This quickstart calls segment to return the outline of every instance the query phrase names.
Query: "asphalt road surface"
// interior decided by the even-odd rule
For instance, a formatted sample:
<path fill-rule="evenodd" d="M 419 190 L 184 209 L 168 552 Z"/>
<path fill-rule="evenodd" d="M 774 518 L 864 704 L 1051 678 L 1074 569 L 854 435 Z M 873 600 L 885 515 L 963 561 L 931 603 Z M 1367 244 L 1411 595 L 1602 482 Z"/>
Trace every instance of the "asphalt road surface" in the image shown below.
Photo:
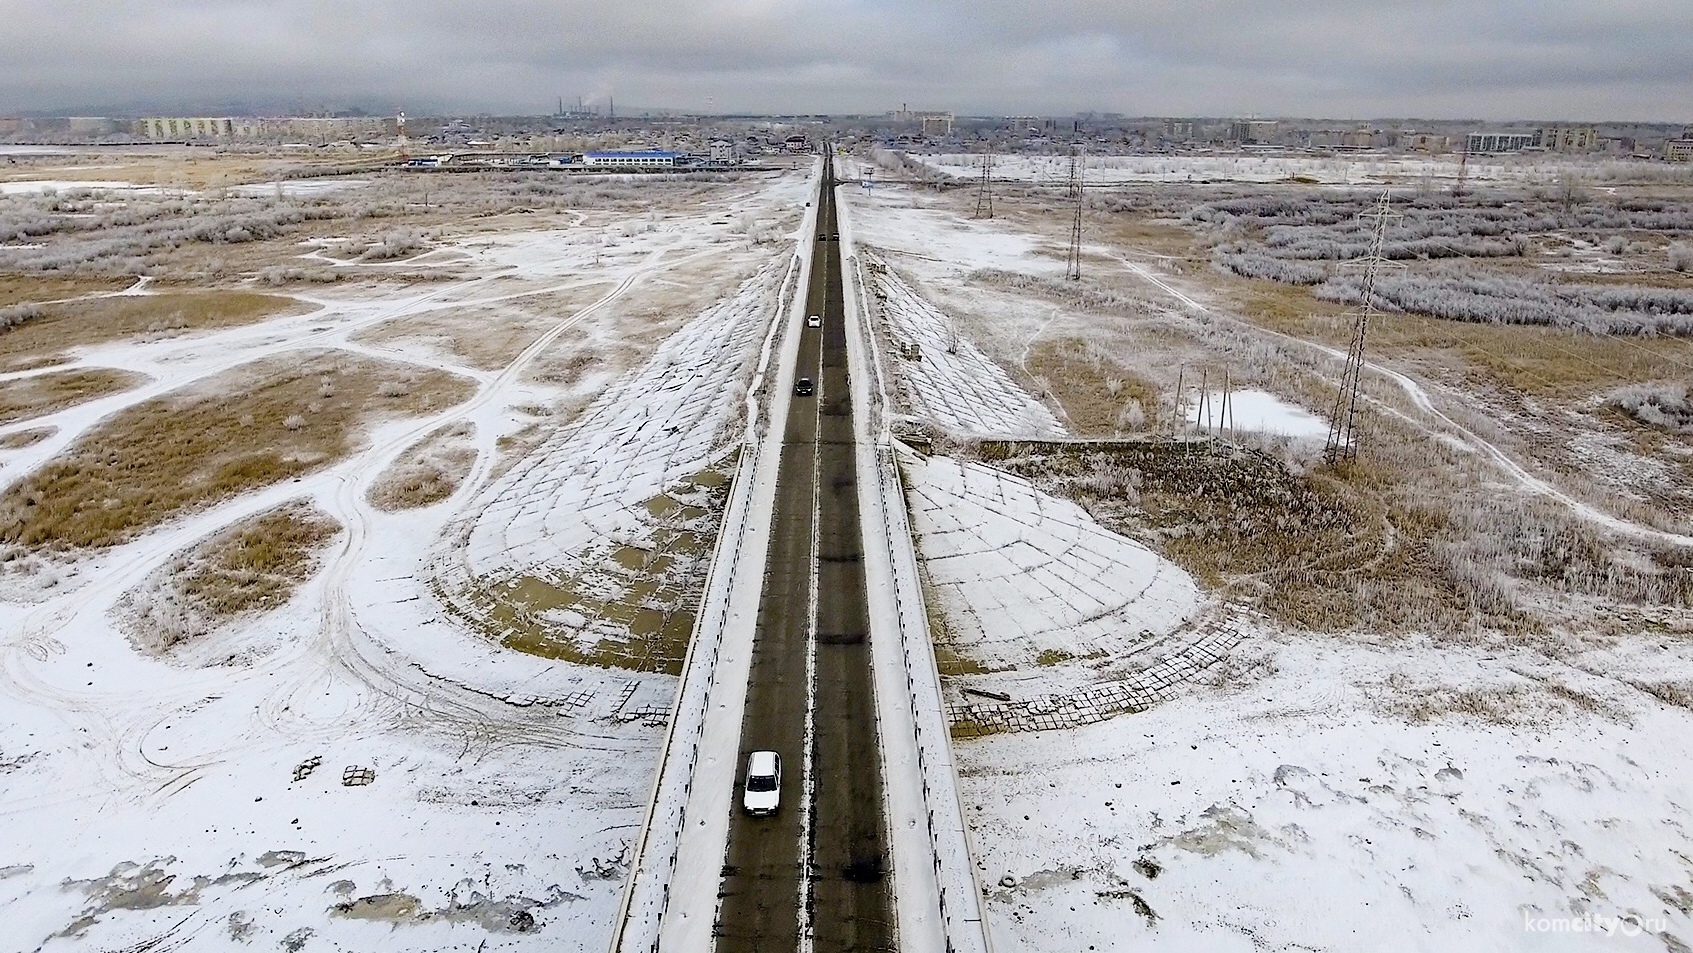
<path fill-rule="evenodd" d="M 818 382 L 814 397 L 793 396 L 785 429 L 770 552 L 757 625 L 740 748 L 740 760 L 716 930 L 720 953 L 783 953 L 797 950 L 806 924 L 816 953 L 895 950 L 870 659 L 855 468 L 842 278 L 832 174 L 826 164 L 806 313 L 823 315 L 822 328 L 802 330 L 797 375 Z M 781 809 L 773 817 L 751 818 L 739 809 L 748 751 L 770 749 L 782 756 Z"/>

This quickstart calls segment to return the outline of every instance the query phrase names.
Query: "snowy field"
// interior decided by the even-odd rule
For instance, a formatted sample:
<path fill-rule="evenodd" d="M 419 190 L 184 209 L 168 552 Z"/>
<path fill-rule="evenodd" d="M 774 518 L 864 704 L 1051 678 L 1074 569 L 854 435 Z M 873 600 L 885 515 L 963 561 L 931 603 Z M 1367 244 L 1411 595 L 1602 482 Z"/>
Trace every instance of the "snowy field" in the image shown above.
<path fill-rule="evenodd" d="M 955 755 L 988 914 L 998 950 L 1685 950 L 1693 945 L 1693 851 L 1688 850 L 1693 621 L 1672 607 L 1599 613 L 1598 629 L 1515 640 L 1500 635 L 1319 636 L 1256 618 L 1221 662 L 1191 666 L 1165 699 L 1140 712 L 1101 719 L 1078 705 L 1059 712 L 1059 697 L 1095 697 L 1111 665 L 1162 654 L 1207 616 L 1205 589 L 1137 599 L 1186 575 L 1067 504 L 993 471 L 936 457 L 904 467 L 950 704 L 1009 709 L 1037 696 L 1045 707 L 1009 727 L 955 721 Z M 1088 333 L 1054 295 L 971 279 L 982 268 L 1044 278 L 1062 274 L 1062 253 L 1014 219 L 977 220 L 929 192 L 879 184 L 872 192 L 846 190 L 867 262 L 884 261 L 895 280 L 879 280 L 890 327 L 919 320 L 968 355 L 967 343 L 998 365 L 971 385 L 952 384 L 931 369 L 928 398 L 965 420 L 991 403 L 974 395 L 1005 368 L 1024 363 L 1038 340 Z M 1487 491 L 1541 497 L 1599 530 L 1678 541 L 1575 500 L 1534 474 L 1476 429 L 1454 423 L 1461 411 L 1446 391 L 1397 370 L 1372 367 L 1383 395 L 1404 400 L 1383 410 L 1489 462 Z M 1134 247 L 1092 248 L 1121 262 L 1122 276 L 1168 304 L 1167 317 L 1235 332 L 1227 306 L 1203 278 L 1156 272 Z M 1438 167 L 1255 165 L 1263 159 L 1210 169 L 1142 166 L 1120 159 L 1120 181 L 1236 176 L 1244 182 L 1310 175 L 1329 182 L 1442 173 Z M 1230 395 L 1238 428 L 1283 435 L 1311 444 L 1326 435 L 1327 422 L 1282 397 L 1243 385 Z M 1220 394 L 1184 410 L 1191 426 L 1216 425 Z M 995 169 L 1009 178 L 1052 175 L 1054 167 L 1025 159 Z M 1136 653 L 1136 634 L 1171 633 Z M 1222 342 L 1225 330 L 1196 333 L 1196 342 Z M 967 156 L 949 170 L 974 174 Z"/>
<path fill-rule="evenodd" d="M 1177 699 L 1142 713 L 1070 731 L 1003 736 L 959 743 L 965 797 L 999 949 L 1252 951 L 1305 950 L 1434 951 L 1682 950 L 1693 935 L 1693 864 L 1686 847 L 1693 806 L 1693 715 L 1627 685 L 1626 678 L 1654 678 L 1667 663 L 1661 650 L 1601 652 L 1559 666 L 1531 653 L 1506 652 L 1482 659 L 1470 651 L 1421 642 L 1381 645 L 1288 636 L 1252 644 Z M 1693 662 L 1684 639 L 1666 647 L 1681 671 Z"/>
<path fill-rule="evenodd" d="M 947 621 L 946 645 L 988 672 L 1049 665 L 1072 659 L 1120 661 L 1170 633 L 1196 612 L 1200 595 L 1190 575 L 1142 545 L 1104 529 L 1076 504 L 1047 495 L 1028 483 L 988 467 L 937 457 L 904 468 L 914 533 L 934 601 Z"/>
<path fill-rule="evenodd" d="M 1203 396 L 1187 398 L 1184 416 L 1195 429 L 1209 431 L 1225 429 L 1255 432 L 1301 438 L 1326 438 L 1330 426 L 1327 421 L 1272 394 L 1260 390 L 1246 389 L 1231 392 L 1207 391 Z"/>
<path fill-rule="evenodd" d="M 1345 157 L 1223 155 L 1211 156 L 1084 156 L 1083 176 L 1087 184 L 1103 186 L 1133 183 L 1231 182 L 1270 183 L 1299 179 L 1327 185 L 1381 185 L 1457 179 L 1459 155 L 1425 157 L 1360 155 Z M 1642 164 L 1594 158 L 1472 156 L 1465 164 L 1465 176 L 1472 181 L 1529 184 L 1552 183 L 1573 171 L 1596 181 L 1628 179 Z M 996 180 L 1063 186 L 1070 180 L 1069 156 L 995 155 L 991 173 Z M 982 156 L 954 154 L 926 155 L 911 153 L 910 157 L 944 174 L 963 179 L 980 178 Z"/>
<path fill-rule="evenodd" d="M 908 415 L 958 434 L 1060 436 L 1065 432 L 1049 410 L 1020 386 L 998 365 L 959 332 L 954 321 L 916 293 L 874 253 L 864 252 L 870 283 L 892 351 L 893 400 Z"/>
<path fill-rule="evenodd" d="M 429 586 L 429 569 L 465 508 L 527 497 L 512 456 L 609 389 L 631 420 L 674 413 L 673 391 L 618 383 L 654 353 L 697 393 L 726 386 L 721 377 L 681 378 L 708 349 L 662 340 L 690 319 L 712 323 L 699 289 L 733 288 L 791 254 L 791 244 L 760 244 L 722 228 L 729 217 L 795 221 L 808 195 L 804 175 L 742 180 L 691 206 L 653 205 L 639 216 L 592 209 L 543 225 L 435 241 L 437 280 L 403 285 L 359 280 L 378 266 L 345 262 L 348 281 L 295 294 L 302 307 L 249 325 L 81 347 L 53 371 L 113 369 L 144 375 L 142 385 L 0 427 L 0 437 L 54 427 L 49 436 L 0 450 L 0 478 L 13 483 L 44 467 L 117 413 L 256 361 L 332 352 L 463 380 L 468 400 L 368 422 L 349 456 L 248 494 L 207 503 L 111 549 L 62 554 L 32 576 L 9 579 L 0 627 L 0 949 L 604 950 L 648 797 L 673 677 L 567 663 L 506 650 L 446 617 Z M 193 653 L 160 657 L 138 651 L 124 606 L 179 555 L 246 518 L 301 499 L 340 525 L 315 574 L 279 609 L 240 616 L 208 633 Z M 394 463 L 442 428 L 472 434 L 473 459 L 449 496 L 415 509 L 379 510 L 369 493 Z M 641 468 L 646 439 L 592 447 L 543 441 L 552 464 L 581 467 L 570 452 L 593 452 L 609 472 Z M 525 560 L 544 562 L 547 533 L 576 546 L 586 538 L 566 507 L 528 535 Z M 754 278 L 732 319 L 753 322 L 769 278 Z"/>
<path fill-rule="evenodd" d="M 786 262 L 769 263 L 730 298 L 711 307 L 660 346 L 648 362 L 601 394 L 573 425 L 560 430 L 507 475 L 481 493 L 441 544 L 438 589 L 462 616 L 488 618 L 487 602 L 514 609 L 500 636 L 555 650 L 589 654 L 598 646 L 664 638 L 673 648 L 667 659 L 643 653 L 624 660 L 632 667 L 678 671 L 716 531 L 716 509 L 700 499 L 726 482 L 724 452 L 739 441 L 738 423 L 745 383 L 774 309 Z"/>

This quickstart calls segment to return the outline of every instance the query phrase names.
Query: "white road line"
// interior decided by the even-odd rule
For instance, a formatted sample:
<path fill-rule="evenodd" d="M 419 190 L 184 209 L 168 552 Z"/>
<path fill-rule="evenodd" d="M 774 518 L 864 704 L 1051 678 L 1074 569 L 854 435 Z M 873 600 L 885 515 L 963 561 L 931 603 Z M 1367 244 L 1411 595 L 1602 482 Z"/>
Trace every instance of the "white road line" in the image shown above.
<path fill-rule="evenodd" d="M 815 925 L 812 906 L 814 851 L 813 847 L 814 807 L 816 784 L 814 765 L 816 742 L 817 667 L 821 488 L 821 442 L 813 440 L 812 510 L 807 617 L 806 676 L 806 707 L 802 751 L 802 787 L 800 836 L 799 953 L 813 953 Z M 821 359 L 818 372 L 819 393 L 814 412 L 817 423 L 813 433 L 820 431 L 821 385 Z"/>

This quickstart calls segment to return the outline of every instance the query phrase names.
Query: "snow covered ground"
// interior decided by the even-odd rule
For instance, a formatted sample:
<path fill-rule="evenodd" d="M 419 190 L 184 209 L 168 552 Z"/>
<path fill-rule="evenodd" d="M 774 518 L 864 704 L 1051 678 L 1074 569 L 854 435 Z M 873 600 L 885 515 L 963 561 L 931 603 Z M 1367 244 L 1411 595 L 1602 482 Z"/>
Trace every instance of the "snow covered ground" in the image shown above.
<path fill-rule="evenodd" d="M 960 333 L 952 320 L 917 294 L 877 256 L 867 251 L 864 256 L 892 356 L 890 360 L 895 406 L 914 417 L 959 434 L 1059 436 L 1065 431 L 1047 408 L 1012 380 L 1009 374 Z"/>
<path fill-rule="evenodd" d="M 663 344 L 646 364 L 604 391 L 571 426 L 562 429 L 473 501 L 460 524 L 443 539 L 438 591 L 464 615 L 494 619 L 485 602 L 513 607 L 500 636 L 539 647 L 590 653 L 606 639 L 618 644 L 664 636 L 681 649 L 692 626 L 692 611 L 716 534 L 716 513 L 708 498 L 727 480 L 720 470 L 725 449 L 739 443 L 738 423 L 745 383 L 772 315 L 787 262 L 771 262 L 729 299 L 711 306 Z M 679 670 L 680 652 L 638 667 Z"/>
<path fill-rule="evenodd" d="M 1254 643 L 1208 681 L 1149 711 L 1074 730 L 1002 736 L 959 743 L 966 800 L 999 949 L 1080 950 L 1682 950 L 1693 935 L 1693 862 L 1686 845 L 1693 814 L 1693 712 L 1665 705 L 1623 681 L 1688 671 L 1693 660 L 1684 634 L 1661 649 L 1593 653 L 1564 666 L 1530 653 L 1478 653 L 1420 642 L 1372 646 L 1338 639 L 1291 637 Z M 1612 935 L 1577 930 L 1625 918 Z"/>
<path fill-rule="evenodd" d="M 1190 575 L 1142 545 L 1106 530 L 1076 504 L 1048 495 L 1026 482 L 985 466 L 935 457 L 905 467 L 912 523 L 932 597 L 946 622 L 946 647 L 988 671 L 1047 666 L 1074 658 L 1120 660 L 1168 635 L 1195 613 L 1201 596 Z"/>
<path fill-rule="evenodd" d="M 1693 852 L 1687 845 L 1693 790 L 1693 652 L 1686 623 L 1648 629 L 1619 614 L 1617 636 L 1561 634 L 1542 640 L 1471 642 L 1415 636 L 1392 642 L 1286 632 L 1253 617 L 1231 619 L 1228 657 L 1212 665 L 1207 647 L 1151 707 L 1091 711 L 1114 662 L 1178 652 L 1216 616 L 1195 587 L 1189 600 L 1134 598 L 1174 579 L 1154 555 L 1106 532 L 1027 484 L 935 456 L 904 467 L 913 520 L 930 587 L 930 609 L 957 638 L 937 627 L 969 827 L 998 950 L 1685 950 L 1693 946 Z M 918 190 L 879 185 L 873 193 L 853 192 L 856 225 L 922 303 L 897 305 L 898 289 L 885 288 L 889 324 L 982 293 L 966 276 L 983 267 L 1051 277 L 1062 266 L 1038 241 L 999 221 L 970 221 Z M 1056 319 L 1054 302 L 1030 295 L 1025 306 L 995 306 L 997 322 L 931 323 L 1009 364 Z M 1241 390 L 1232 396 L 1241 427 L 1320 438 L 1324 422 Z M 1161 277 L 1130 261 L 1124 265 L 1190 313 L 1224 317 L 1197 281 Z M 1385 369 L 1432 433 L 1448 429 L 1421 382 Z M 942 382 L 954 418 L 976 413 L 973 388 Z M 971 721 L 970 711 L 994 707 L 1034 715 L 988 725 Z M 1502 472 L 1530 492 L 1543 486 L 1498 452 Z M 1171 634 L 1135 653 L 1141 630 Z"/>
<path fill-rule="evenodd" d="M 615 363 L 566 383 L 534 372 L 562 351 L 621 344 L 651 354 L 651 293 L 673 274 L 690 286 L 701 280 L 702 250 L 728 275 L 791 251 L 726 235 L 719 223 L 730 216 L 793 217 L 807 197 L 804 175 L 783 175 L 727 188 L 701 207 L 662 209 L 636 223 L 608 210 L 583 213 L 559 226 L 448 243 L 465 255 L 437 281 L 400 287 L 351 283 L 300 295 L 312 308 L 245 327 L 83 348 L 69 367 L 131 369 L 152 379 L 141 387 L 0 428 L 0 433 L 55 426 L 48 439 L 0 453 L 0 477 L 11 482 L 36 469 L 115 412 L 254 360 L 328 348 L 449 372 L 474 383 L 469 401 L 409 418 L 373 422 L 352 456 L 292 481 L 196 510 L 123 546 L 68 562 L 0 609 L 0 950 L 225 949 L 247 945 L 292 950 L 605 949 L 650 786 L 673 678 L 559 662 L 502 649 L 445 617 L 428 586 L 427 564 L 456 513 L 484 498 L 500 462 L 500 441 L 535 423 L 537 408 L 579 406 L 624 369 Z M 253 649 L 234 664 L 190 667 L 137 653 L 112 614 L 123 598 L 173 557 L 246 517 L 292 499 L 307 499 L 344 527 L 316 576 L 279 610 L 240 619 L 208 638 Z M 410 321 L 430 325 L 518 299 L 553 301 L 592 285 L 600 293 L 554 313 L 545 327 L 493 370 L 413 338 L 367 343 L 360 332 Z M 366 496 L 386 467 L 438 427 L 471 424 L 478 459 L 454 496 L 421 510 L 382 512 Z M 658 415 L 672 393 L 624 388 L 623 414 Z M 644 448 L 645 440 L 597 449 L 606 468 Z"/>

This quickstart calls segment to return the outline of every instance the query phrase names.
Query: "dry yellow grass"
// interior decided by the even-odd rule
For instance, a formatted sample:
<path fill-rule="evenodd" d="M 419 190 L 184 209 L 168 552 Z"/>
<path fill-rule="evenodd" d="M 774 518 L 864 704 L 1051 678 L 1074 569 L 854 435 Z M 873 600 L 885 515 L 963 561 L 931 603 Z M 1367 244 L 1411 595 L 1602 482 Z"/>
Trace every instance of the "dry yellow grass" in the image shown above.
<path fill-rule="evenodd" d="M 431 505 L 452 496 L 469 472 L 477 457 L 473 443 L 474 427 L 467 423 L 445 425 L 432 432 L 410 448 L 387 469 L 369 489 L 368 498 L 372 504 L 385 511 L 397 511 Z"/>
<path fill-rule="evenodd" d="M 238 291 L 171 292 L 157 294 L 108 297 L 42 307 L 42 315 L 0 333 L 0 363 L 8 370 L 16 370 L 30 362 L 57 355 L 67 349 L 144 335 L 222 328 L 256 322 L 303 307 L 292 298 Z"/>
<path fill-rule="evenodd" d="M 322 548 L 340 532 L 342 526 L 307 502 L 295 502 L 246 519 L 178 556 L 140 591 L 127 595 L 125 602 L 136 614 L 130 627 L 136 642 L 151 652 L 163 653 L 241 614 L 278 608 L 318 570 Z"/>
<path fill-rule="evenodd" d="M 121 278 L 79 277 L 47 277 L 28 275 L 5 275 L 0 281 L 0 308 L 30 303 L 40 303 L 116 291 L 133 284 L 133 280 Z"/>
<path fill-rule="evenodd" d="M 1122 366 L 1106 364 L 1090 355 L 1084 341 L 1074 338 L 1040 341 L 1031 349 L 1027 362 L 1027 371 L 1047 381 L 1051 394 L 1062 406 L 1073 433 L 1079 436 L 1108 436 L 1129 428 L 1124 411 L 1138 403 L 1147 424 L 1151 422 L 1158 406 L 1159 390 L 1152 382 Z"/>
<path fill-rule="evenodd" d="M 53 412 L 109 394 L 135 387 L 147 379 L 144 375 L 113 369 L 98 368 L 51 373 L 10 381 L 0 385 L 0 424 L 7 424 Z"/>
<path fill-rule="evenodd" d="M 1685 377 L 1693 362 L 1693 341 L 1679 338 L 1637 339 L 1587 334 L 1546 327 L 1459 322 L 1411 314 L 1387 314 L 1372 321 L 1369 332 L 1372 355 L 1418 361 L 1423 367 L 1444 367 L 1473 386 L 1503 386 L 1535 397 L 1581 399 L 1627 382 Z M 1267 328 L 1344 349 L 1350 341 L 1353 320 L 1342 305 L 1318 300 L 1306 288 L 1218 275 L 1214 280 L 1237 304 L 1240 315 Z"/>
<path fill-rule="evenodd" d="M 58 431 L 56 427 L 39 427 L 17 431 L 0 437 L 0 449 L 19 449 L 27 447 L 46 439 Z"/>
<path fill-rule="evenodd" d="M 441 372 L 425 372 L 338 352 L 320 351 L 274 359 L 227 372 L 195 389 L 146 401 L 112 416 L 47 465 L 0 493 L 0 543 L 30 548 L 96 548 L 118 544 L 155 525 L 223 499 L 323 467 L 354 450 L 361 424 L 376 417 L 410 415 L 463 401 L 472 392 L 470 381 Z"/>
<path fill-rule="evenodd" d="M 1464 627 L 1476 611 L 1429 556 L 1429 544 L 1442 527 L 1427 514 L 1391 513 L 1380 501 L 1387 475 L 1360 470 L 1344 482 L 1327 475 L 1296 476 L 1263 455 L 1221 445 L 1171 443 L 1167 440 L 1136 440 L 1090 447 L 991 442 L 980 445 L 977 452 L 996 465 L 1074 498 L 1107 527 L 1143 540 L 1226 597 L 1249 602 L 1286 624 L 1323 632 L 1363 625 L 1393 632 L 1436 624 L 1452 629 Z"/>
<path fill-rule="evenodd" d="M 37 163 L 9 175 L 0 175 L 0 179 L 45 179 L 70 183 L 83 182 L 120 181 L 137 185 L 203 191 L 272 180 L 286 174 L 301 174 L 320 166 L 327 168 L 331 165 L 315 157 L 240 155 L 219 153 L 209 149 L 182 148 L 166 154 L 115 154 L 104 158 L 99 169 L 75 168 L 86 161 L 76 157 L 67 157 L 66 167 L 47 162 Z M 369 158 L 348 156 L 336 158 Z"/>

